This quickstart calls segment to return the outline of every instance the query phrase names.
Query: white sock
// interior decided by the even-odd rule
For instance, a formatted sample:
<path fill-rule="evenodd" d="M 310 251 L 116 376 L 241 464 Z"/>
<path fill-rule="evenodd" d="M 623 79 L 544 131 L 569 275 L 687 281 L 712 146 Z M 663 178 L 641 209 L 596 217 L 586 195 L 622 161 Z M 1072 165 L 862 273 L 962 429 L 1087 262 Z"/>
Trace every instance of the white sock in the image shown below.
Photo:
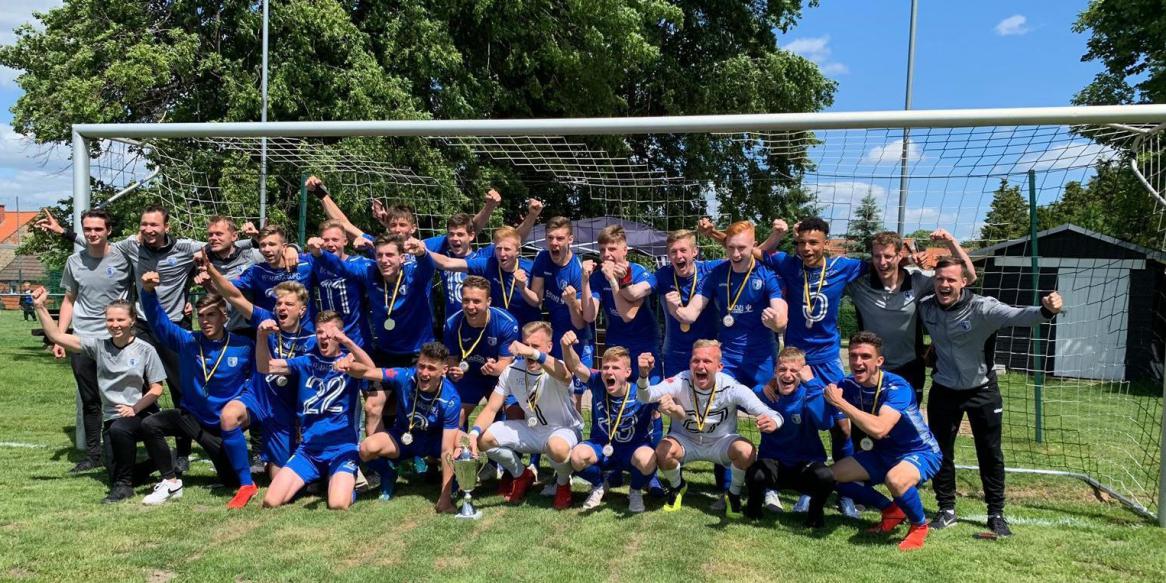
<path fill-rule="evenodd" d="M 510 473 L 514 477 L 518 477 L 523 473 L 524 469 L 519 455 L 511 449 L 498 447 L 487 450 L 487 457 L 500 465 Z"/>
<path fill-rule="evenodd" d="M 744 482 L 746 470 L 737 468 L 736 466 L 731 464 L 730 469 L 731 476 L 729 488 L 729 493 L 735 495 L 740 495 L 741 488 Z"/>
<path fill-rule="evenodd" d="M 673 487 L 679 487 L 681 483 L 681 473 L 680 468 L 678 465 L 676 468 L 669 470 L 661 468 L 659 470 L 662 477 Z"/>
<path fill-rule="evenodd" d="M 569 461 L 561 464 L 553 462 L 552 463 L 556 476 L 556 483 L 559 485 L 569 484 L 572 471 L 572 467 Z"/>

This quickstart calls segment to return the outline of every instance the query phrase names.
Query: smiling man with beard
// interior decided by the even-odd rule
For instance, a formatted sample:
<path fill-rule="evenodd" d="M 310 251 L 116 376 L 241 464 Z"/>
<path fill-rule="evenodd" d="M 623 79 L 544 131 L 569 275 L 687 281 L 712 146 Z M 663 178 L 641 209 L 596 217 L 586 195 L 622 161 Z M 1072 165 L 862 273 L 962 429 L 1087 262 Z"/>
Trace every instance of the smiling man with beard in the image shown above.
<path fill-rule="evenodd" d="M 939 511 L 932 521 L 932 528 L 941 529 L 956 524 L 954 444 L 963 416 L 967 414 L 971 427 L 988 512 L 987 527 L 996 536 L 1011 536 L 1011 531 L 1003 515 L 1005 485 L 1004 460 L 1001 444 L 1003 404 L 993 365 L 996 331 L 1006 327 L 1028 327 L 1051 321 L 1062 309 L 1062 297 L 1054 291 L 1043 297 L 1040 306 L 1019 308 L 1006 305 L 994 298 L 977 295 L 967 288 L 968 278 L 961 261 L 951 257 L 941 259 L 936 266 L 934 294 L 918 304 L 922 320 L 931 336 L 937 359 L 928 400 L 928 418 L 943 455 L 943 461 L 934 483 Z"/>

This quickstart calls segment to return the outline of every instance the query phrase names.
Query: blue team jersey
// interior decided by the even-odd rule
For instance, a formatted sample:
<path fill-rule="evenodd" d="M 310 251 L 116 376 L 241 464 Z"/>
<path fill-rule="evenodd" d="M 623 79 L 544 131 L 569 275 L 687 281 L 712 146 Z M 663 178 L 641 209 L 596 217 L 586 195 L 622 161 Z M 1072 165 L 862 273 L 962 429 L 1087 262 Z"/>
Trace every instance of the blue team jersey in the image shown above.
<path fill-rule="evenodd" d="M 156 293 L 141 290 L 141 303 L 152 330 L 160 344 L 176 351 L 179 357 L 182 398 L 180 407 L 193 415 L 205 426 L 219 426 L 221 410 L 226 403 L 239 397 L 252 380 L 254 365 L 254 341 L 244 335 L 228 333 L 219 341 L 210 340 L 200 333 L 194 333 L 171 322 L 159 302 Z"/>
<path fill-rule="evenodd" d="M 794 392 L 788 395 L 780 395 L 775 402 L 765 395 L 765 384 L 759 385 L 753 389 L 760 400 L 767 406 L 780 414 L 785 421 L 776 432 L 761 434 L 758 458 L 773 459 L 789 465 L 805 462 L 825 462 L 826 454 L 819 432 L 830 429 L 833 425 L 833 416 L 828 413 L 823 394 L 824 385 L 816 378 L 800 384 Z"/>
<path fill-rule="evenodd" d="M 539 308 L 532 306 L 525 301 L 519 284 L 514 281 L 514 274 L 502 270 L 496 257 L 492 253 L 487 257 L 466 258 L 467 274 L 481 276 L 490 281 L 491 285 L 491 304 L 495 307 L 503 309 L 516 319 L 520 327 L 530 322 L 540 320 L 541 316 Z M 519 257 L 516 269 L 521 270 L 526 273 L 529 282 L 533 269 L 533 261 Z"/>
<path fill-rule="evenodd" d="M 399 289 L 396 276 L 392 276 L 388 282 L 384 280 L 375 262 L 341 262 L 337 256 L 325 251 L 318 257 L 328 268 L 360 281 L 365 291 L 369 322 L 373 338 L 371 345 L 378 351 L 396 355 L 417 353 L 423 344 L 434 340 L 433 329 L 433 316 L 430 304 L 431 282 L 436 266 L 427 254 L 413 262 L 402 264 Z M 384 327 L 390 315 L 388 309 L 390 302 L 392 306 L 391 318 L 394 322 L 391 332 Z M 393 301 L 394 288 L 397 288 L 396 301 Z"/>
<path fill-rule="evenodd" d="M 300 428 L 302 438 L 301 447 L 312 453 L 323 453 L 339 446 L 349 448 L 358 442 L 357 416 L 354 414 L 359 406 L 360 380 L 334 370 L 334 363 L 346 354 L 342 353 L 333 357 L 322 356 L 315 348 L 311 353 L 288 360 L 287 365 L 298 389 Z"/>
<path fill-rule="evenodd" d="M 397 413 L 393 427 L 402 431 L 411 431 L 414 435 L 440 439 L 443 430 L 458 429 L 462 404 L 456 389 L 448 378 L 444 378 L 439 393 L 432 394 L 417 390 L 416 368 L 383 368 L 383 384 L 387 390 L 392 391 L 397 401 Z"/>
<path fill-rule="evenodd" d="M 447 320 L 444 327 L 443 341 L 455 361 L 466 361 L 470 366 L 461 380 L 454 383 L 459 389 L 470 388 L 478 389 L 485 395 L 498 383 L 498 377 L 482 374 L 481 369 L 488 359 L 507 358 L 511 356 L 509 348 L 512 342 L 520 340 L 520 334 L 517 321 L 505 311 L 491 306 L 488 322 L 484 328 L 473 328 L 465 319 L 464 313 L 460 310 Z"/>
<path fill-rule="evenodd" d="M 348 275 L 352 271 L 367 271 L 370 264 L 375 271 L 375 262 L 365 256 L 349 255 L 343 261 L 351 268 L 346 270 L 336 270 L 329 267 L 335 263 L 319 259 L 309 254 L 305 256 L 311 266 L 316 286 L 314 290 L 316 311 L 320 312 L 330 310 L 338 313 L 343 317 L 345 334 L 362 348 L 367 347 L 366 341 L 371 337 L 365 304 L 365 291 L 362 280 Z"/>
<path fill-rule="evenodd" d="M 440 275 L 444 289 L 445 307 L 444 314 L 447 318 L 461 309 L 461 288 L 467 274 L 462 272 L 441 271 Z M 447 235 L 440 235 L 422 240 L 428 250 L 451 257 Z M 465 256 L 461 258 L 467 261 L 473 259 L 484 258 L 492 256 L 494 247 L 492 243 L 484 247 L 472 250 Z"/>
<path fill-rule="evenodd" d="M 605 383 L 600 372 L 593 371 L 588 382 L 592 397 L 591 410 L 592 425 L 588 441 L 601 446 L 610 442 L 615 449 L 633 448 L 650 444 L 652 429 L 652 417 L 657 407 L 655 403 L 649 404 L 638 401 L 635 386 L 629 386 L 626 394 L 621 398 L 610 396 L 607 392 Z M 613 433 L 612 429 L 618 417 L 619 422 Z"/>
<path fill-rule="evenodd" d="M 621 346 L 629 349 L 631 355 L 637 355 L 643 352 L 659 353 L 659 334 L 655 315 L 649 298 L 645 298 L 631 322 L 625 322 L 616 308 L 613 293 L 619 293 L 619 289 L 612 290 L 610 283 L 601 271 L 597 270 L 590 275 L 590 285 L 592 297 L 599 300 L 606 324 L 606 346 Z M 646 282 L 650 283 L 651 275 L 641 264 L 629 263 L 629 270 L 623 281 L 619 282 L 620 287 Z"/>
<path fill-rule="evenodd" d="M 718 322 L 729 313 L 729 304 L 735 301 L 732 311 L 734 321 L 732 326 L 721 326 L 718 336 L 726 362 L 740 363 L 752 357 L 764 358 L 775 353 L 777 344 L 774 332 L 762 324 L 762 311 L 769 306 L 772 299 L 782 299 L 782 294 L 777 275 L 757 261 L 746 282 L 744 273 L 731 272 L 732 262 L 726 261 L 710 270 L 699 292 L 712 303 L 705 306 L 705 311 L 712 310 Z"/>
<path fill-rule="evenodd" d="M 765 255 L 764 264 L 779 275 L 786 286 L 786 298 L 789 318 L 785 338 L 786 344 L 802 349 L 806 354 L 806 363 L 813 364 L 838 360 L 840 348 L 840 337 L 837 320 L 840 305 L 846 286 L 866 273 L 868 262 L 842 257 L 828 257 L 824 258 L 826 269 L 822 280 L 822 268 L 806 268 L 798 255 L 781 252 L 775 252 Z M 805 288 L 808 284 L 811 301 L 808 307 L 805 301 Z M 821 279 L 822 284 L 819 292 L 818 284 Z"/>
<path fill-rule="evenodd" d="M 296 281 L 310 291 L 313 289 L 312 267 L 308 255 L 301 255 L 295 270 L 290 271 L 285 268 L 275 268 L 266 263 L 252 265 L 238 278 L 231 282 L 256 306 L 272 312 L 276 300 L 273 288 L 280 283 L 287 281 Z M 313 306 L 309 300 L 307 318 L 311 319 L 314 312 Z"/>
<path fill-rule="evenodd" d="M 665 360 L 664 374 L 668 376 L 675 375 L 687 368 L 693 343 L 700 339 L 716 339 L 719 331 L 719 319 L 714 310 L 708 309 L 703 310 L 696 321 L 692 324 L 687 332 L 681 330 L 680 323 L 665 308 L 664 312 L 665 332 L 662 352 Z M 672 291 L 679 291 L 682 305 L 687 305 L 694 295 L 699 295 L 703 283 L 714 268 L 726 262 L 722 260 L 695 261 L 694 276 L 684 277 L 676 277 L 674 267 L 669 264 L 658 269 L 648 280 L 660 302 L 664 302 L 667 294 Z"/>
<path fill-rule="evenodd" d="M 582 285 L 582 265 L 577 255 L 573 255 L 565 266 L 559 266 L 552 260 L 549 251 L 543 250 L 538 253 L 533 263 L 531 276 L 544 278 L 544 293 L 543 302 L 547 310 L 553 330 L 553 344 L 552 353 L 556 357 L 562 353 L 559 340 L 567 330 L 574 330 L 581 343 L 590 344 L 592 337 L 590 326 L 575 328 L 572 322 L 569 309 L 562 299 L 562 291 L 570 285 L 576 289 L 576 298 L 582 299 L 581 291 Z"/>
<path fill-rule="evenodd" d="M 295 394 L 289 381 L 283 387 L 278 384 L 280 375 L 261 373 L 256 369 L 250 388 L 259 405 L 267 408 L 267 413 L 279 424 L 285 427 L 291 427 L 296 417 L 297 406 Z M 317 347 L 314 325 L 305 314 L 301 320 L 299 330 L 294 333 L 277 332 L 267 335 L 269 353 L 273 359 L 289 359 L 307 354 Z M 247 323 L 251 329 L 257 331 L 260 324 L 267 319 L 276 320 L 274 314 L 257 306 L 253 310 L 252 317 Z"/>
<path fill-rule="evenodd" d="M 940 453 L 938 444 L 922 416 L 914 397 L 914 389 L 904 378 L 883 370 L 882 388 L 862 386 L 854 380 L 854 376 L 847 376 L 838 386 L 842 389 L 844 399 L 853 406 L 867 413 L 878 414 L 883 407 L 889 407 L 899 412 L 901 416 L 886 437 L 874 441 L 874 451 L 900 456 L 921 451 L 929 451 L 936 454 Z"/>

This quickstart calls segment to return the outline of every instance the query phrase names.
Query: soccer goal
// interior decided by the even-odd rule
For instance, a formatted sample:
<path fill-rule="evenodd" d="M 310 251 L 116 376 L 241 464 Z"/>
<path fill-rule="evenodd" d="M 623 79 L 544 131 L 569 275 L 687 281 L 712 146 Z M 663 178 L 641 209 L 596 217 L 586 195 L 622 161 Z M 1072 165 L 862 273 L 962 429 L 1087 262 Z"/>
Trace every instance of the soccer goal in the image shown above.
<path fill-rule="evenodd" d="M 1100 107 L 706 116 L 647 118 L 75 125 L 73 142 L 75 214 L 93 205 L 158 201 L 174 210 L 173 231 L 200 238 L 208 218 L 216 214 L 301 226 L 320 215 L 319 206 L 304 194 L 303 181 L 310 173 L 324 177 L 335 197 L 357 224 L 373 225 L 367 209 L 372 200 L 410 203 L 416 210 L 422 235 L 440 233 L 449 213 L 474 210 L 487 186 L 496 185 L 510 201 L 536 196 L 548 201 L 547 216 L 566 213 L 575 219 L 607 217 L 636 222 L 658 232 L 691 227 L 705 214 L 723 226 L 731 219 L 751 219 L 767 230 L 770 218 L 814 211 L 831 224 L 832 252 L 861 255 L 871 233 L 898 230 L 934 259 L 927 233 L 941 227 L 953 233 L 975 258 L 979 291 L 1011 304 L 1034 305 L 1040 292 L 1058 289 L 1065 298 L 1066 312 L 1049 325 L 1000 331 L 993 349 L 1005 403 L 1003 442 L 1008 470 L 1078 478 L 1166 527 L 1163 492 L 1163 364 L 1166 312 L 1166 105 Z M 957 443 L 957 459 L 975 462 L 971 438 L 964 434 Z M 515 222 L 518 203 L 508 202 L 508 215 L 493 221 Z M 706 255 L 719 256 L 718 248 L 706 245 Z"/>

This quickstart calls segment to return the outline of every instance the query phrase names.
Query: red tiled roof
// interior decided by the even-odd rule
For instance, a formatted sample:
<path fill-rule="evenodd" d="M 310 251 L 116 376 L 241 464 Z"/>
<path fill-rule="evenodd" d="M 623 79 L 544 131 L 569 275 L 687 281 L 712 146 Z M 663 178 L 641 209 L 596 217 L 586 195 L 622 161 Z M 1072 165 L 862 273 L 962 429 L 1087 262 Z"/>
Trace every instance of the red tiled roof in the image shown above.
<path fill-rule="evenodd" d="M 3 211 L 3 219 L 0 223 L 0 242 L 5 242 L 14 235 L 15 235 L 20 228 L 33 221 L 39 213 L 39 211 L 19 212 Z"/>

